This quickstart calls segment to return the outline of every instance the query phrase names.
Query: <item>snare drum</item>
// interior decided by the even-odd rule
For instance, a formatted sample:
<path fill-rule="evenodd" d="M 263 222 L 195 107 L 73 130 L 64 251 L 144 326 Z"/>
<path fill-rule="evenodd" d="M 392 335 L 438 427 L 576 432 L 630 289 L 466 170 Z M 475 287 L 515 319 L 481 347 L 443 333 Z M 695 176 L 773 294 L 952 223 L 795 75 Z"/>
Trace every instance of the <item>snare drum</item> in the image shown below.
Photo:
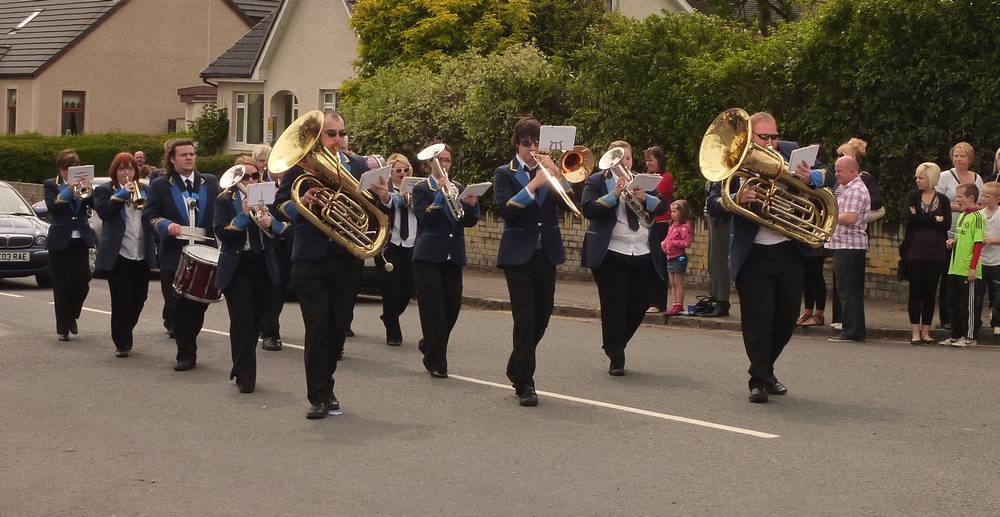
<path fill-rule="evenodd" d="M 192 244 L 183 248 L 173 282 L 173 286 L 177 294 L 186 298 L 203 303 L 214 303 L 222 300 L 222 294 L 216 286 L 217 267 L 220 254 L 218 249 L 204 245 Z"/>

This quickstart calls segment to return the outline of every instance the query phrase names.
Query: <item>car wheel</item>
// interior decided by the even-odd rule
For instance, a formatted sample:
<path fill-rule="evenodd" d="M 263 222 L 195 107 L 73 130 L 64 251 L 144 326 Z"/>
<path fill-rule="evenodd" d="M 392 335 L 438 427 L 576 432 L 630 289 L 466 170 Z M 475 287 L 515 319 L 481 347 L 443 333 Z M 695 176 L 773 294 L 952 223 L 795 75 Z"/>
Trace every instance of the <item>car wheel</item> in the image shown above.
<path fill-rule="evenodd" d="M 52 283 L 51 276 L 47 273 L 40 273 L 35 275 L 36 285 L 41 288 L 47 288 L 51 287 Z"/>

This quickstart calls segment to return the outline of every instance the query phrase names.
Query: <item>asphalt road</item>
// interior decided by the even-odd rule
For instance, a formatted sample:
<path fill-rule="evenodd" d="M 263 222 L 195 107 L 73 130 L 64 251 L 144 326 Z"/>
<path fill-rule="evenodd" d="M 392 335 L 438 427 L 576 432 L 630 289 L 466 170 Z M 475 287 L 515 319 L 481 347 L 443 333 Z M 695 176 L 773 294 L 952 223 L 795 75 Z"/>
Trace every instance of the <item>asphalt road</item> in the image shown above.
<path fill-rule="evenodd" d="M 839 344 L 796 336 L 780 360 L 777 374 L 791 392 L 762 406 L 747 403 L 745 355 L 738 334 L 643 326 L 629 346 L 626 377 L 608 377 L 597 321 L 554 317 L 540 348 L 536 381 L 541 394 L 538 408 L 519 408 L 503 374 L 510 343 L 511 321 L 509 313 L 465 310 L 450 344 L 451 379 L 431 379 L 422 368 L 415 344 L 419 329 L 415 305 L 403 316 L 404 347 L 386 347 L 375 301 L 362 302 L 356 310 L 355 330 L 337 374 L 337 390 L 345 415 L 307 422 L 302 351 L 258 352 L 257 393 L 240 394 L 228 379 L 228 321 L 223 303 L 209 308 L 196 371 L 172 372 L 174 347 L 161 328 L 158 284 L 152 283 L 131 358 L 115 359 L 109 333 L 107 282 L 95 279 L 80 322 L 81 334 L 66 344 L 56 340 L 50 290 L 37 289 L 29 280 L 0 282 L 0 515 L 1000 515 L 1000 419 L 997 408 L 1000 349 L 959 350 L 889 343 Z M 290 302 L 283 315 L 283 337 L 289 344 L 303 344 L 299 306 Z"/>

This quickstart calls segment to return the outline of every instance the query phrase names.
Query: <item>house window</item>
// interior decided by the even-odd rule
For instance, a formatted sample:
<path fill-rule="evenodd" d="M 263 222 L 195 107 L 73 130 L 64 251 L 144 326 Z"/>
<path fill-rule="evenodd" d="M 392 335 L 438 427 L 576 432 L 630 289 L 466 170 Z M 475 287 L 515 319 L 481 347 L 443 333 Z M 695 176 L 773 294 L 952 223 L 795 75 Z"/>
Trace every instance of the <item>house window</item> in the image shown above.
<path fill-rule="evenodd" d="M 8 89 L 6 98 L 7 100 L 7 134 L 16 134 L 16 121 L 17 89 Z"/>
<path fill-rule="evenodd" d="M 64 91 L 62 94 L 62 115 L 61 134 L 68 135 L 75 135 L 83 133 L 84 129 L 85 99 L 85 93 L 80 91 Z"/>
<path fill-rule="evenodd" d="M 235 123 L 236 129 L 236 142 L 243 144 L 258 144 L 263 143 L 264 127 L 264 96 L 260 93 L 236 93 Z"/>
<path fill-rule="evenodd" d="M 321 110 L 325 112 L 328 111 L 336 111 L 338 103 L 338 92 L 335 90 L 320 90 L 321 104 Z"/>

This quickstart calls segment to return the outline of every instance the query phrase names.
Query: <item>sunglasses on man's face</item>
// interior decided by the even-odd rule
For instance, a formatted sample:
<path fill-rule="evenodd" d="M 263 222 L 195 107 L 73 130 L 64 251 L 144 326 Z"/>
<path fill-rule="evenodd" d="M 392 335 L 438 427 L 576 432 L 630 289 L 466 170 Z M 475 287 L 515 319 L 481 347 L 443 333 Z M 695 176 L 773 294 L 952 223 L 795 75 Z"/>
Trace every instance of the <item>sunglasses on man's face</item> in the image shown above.
<path fill-rule="evenodd" d="M 756 136 L 762 140 L 767 141 L 776 141 L 780 138 L 778 134 L 765 134 L 755 133 Z"/>
<path fill-rule="evenodd" d="M 335 130 L 326 130 L 325 132 L 327 136 L 331 138 L 335 137 L 339 135 L 341 137 L 345 137 L 349 135 L 349 131 L 345 129 L 341 130 L 339 130 L 339 132 Z"/>
<path fill-rule="evenodd" d="M 244 176 L 245 181 L 247 179 L 251 180 L 258 181 L 259 181 L 261 176 L 259 172 L 255 172 L 253 173 L 249 173 Z"/>
<path fill-rule="evenodd" d="M 536 139 L 532 139 L 526 138 L 524 139 L 523 139 L 519 142 L 521 146 L 526 147 L 538 146 L 540 141 Z"/>

